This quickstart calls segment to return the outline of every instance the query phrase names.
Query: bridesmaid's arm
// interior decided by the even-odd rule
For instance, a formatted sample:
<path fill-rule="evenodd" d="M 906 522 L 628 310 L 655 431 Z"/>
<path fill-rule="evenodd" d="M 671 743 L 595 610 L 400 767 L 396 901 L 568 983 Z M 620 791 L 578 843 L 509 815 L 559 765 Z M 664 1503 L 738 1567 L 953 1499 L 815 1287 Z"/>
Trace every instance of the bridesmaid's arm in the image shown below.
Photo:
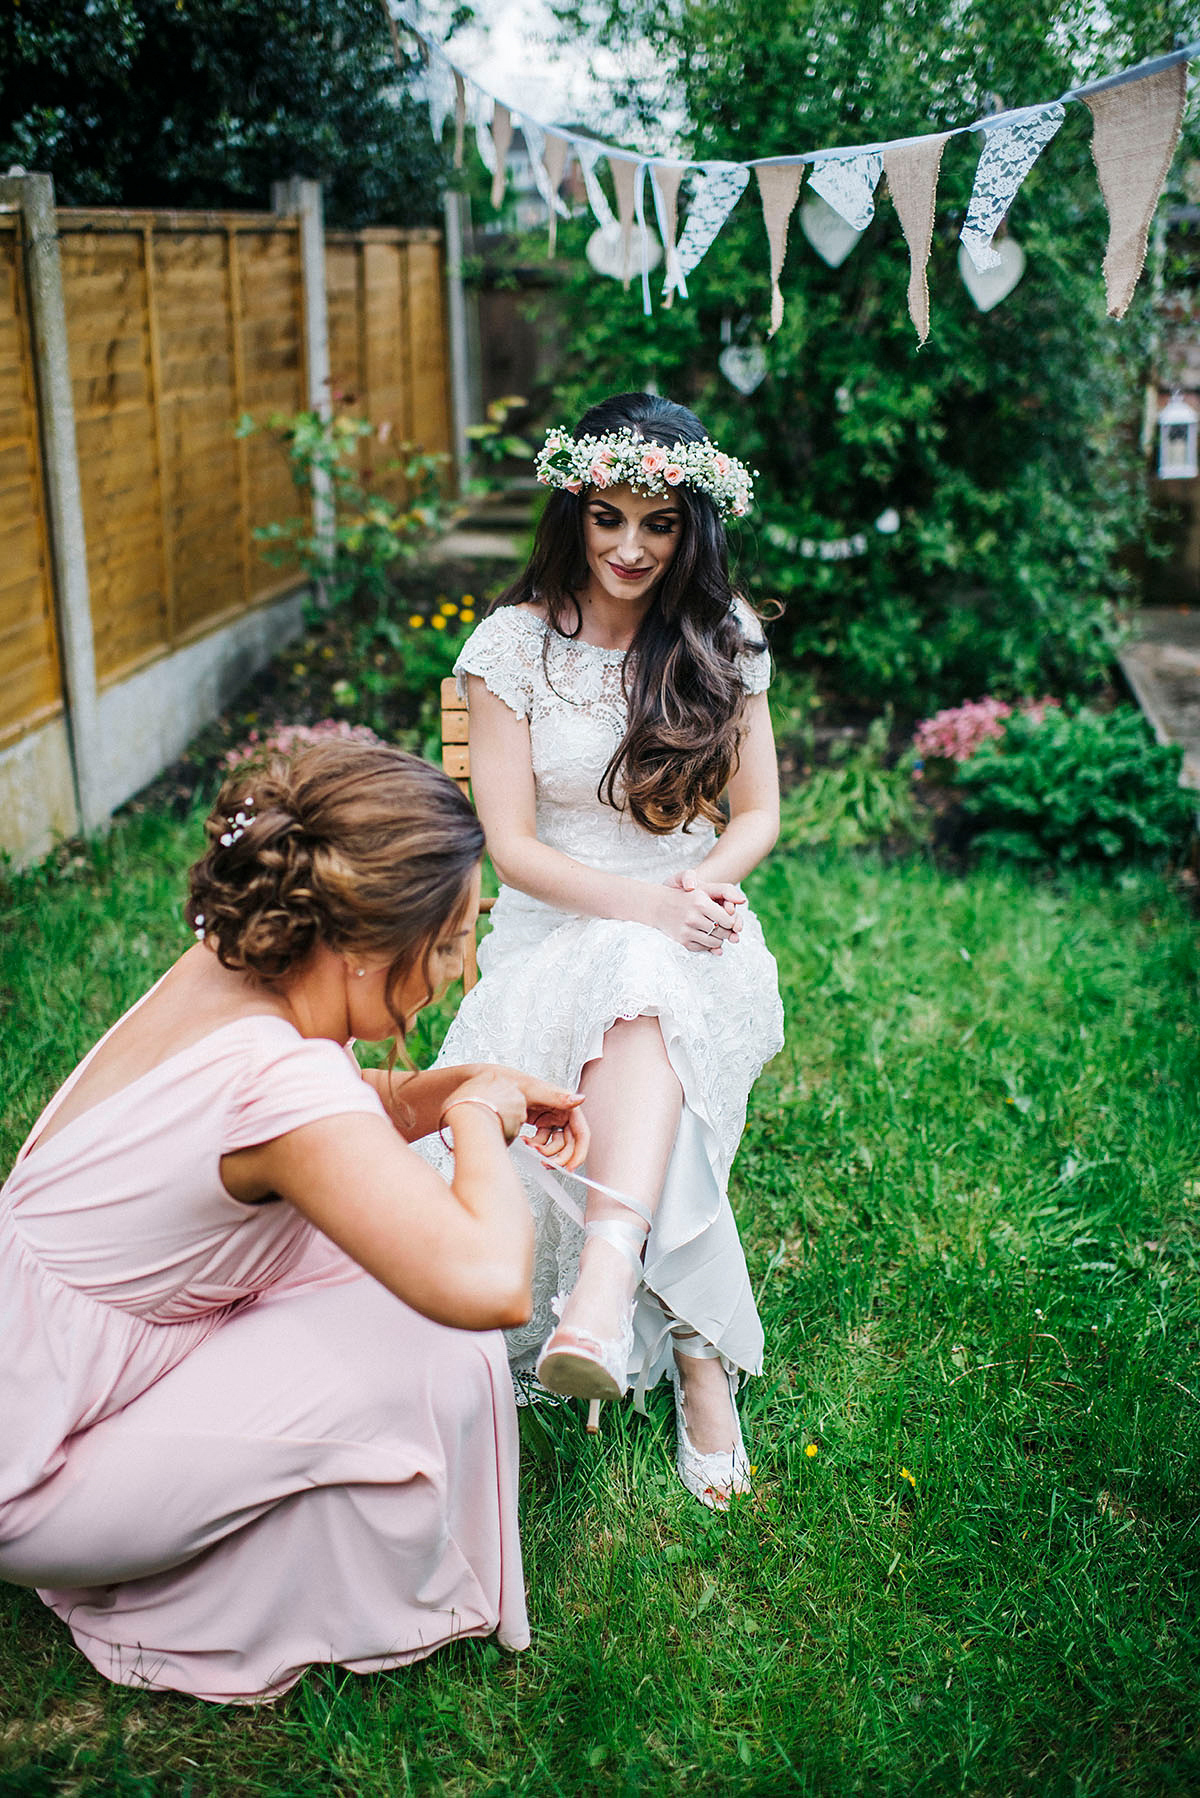
<path fill-rule="evenodd" d="M 572 1172 L 586 1157 L 589 1130 L 578 1108 L 581 1095 L 566 1095 L 562 1089 L 521 1070 L 483 1062 L 390 1074 L 384 1069 L 363 1070 L 363 1077 L 379 1095 L 396 1130 L 410 1143 L 438 1130 L 447 1101 L 466 1081 L 483 1076 L 500 1077 L 518 1087 L 525 1100 L 528 1120 L 538 1126 L 539 1134 L 533 1141 L 544 1157 Z"/>

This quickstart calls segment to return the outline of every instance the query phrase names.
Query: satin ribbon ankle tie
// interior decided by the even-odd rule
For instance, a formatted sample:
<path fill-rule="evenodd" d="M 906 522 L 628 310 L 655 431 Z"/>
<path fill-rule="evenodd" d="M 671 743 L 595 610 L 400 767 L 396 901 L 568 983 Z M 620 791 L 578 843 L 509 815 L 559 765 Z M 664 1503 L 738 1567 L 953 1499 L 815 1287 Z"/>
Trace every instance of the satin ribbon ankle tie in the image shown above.
<path fill-rule="evenodd" d="M 654 1216 L 640 1200 L 580 1173 L 556 1167 L 552 1169 L 547 1166 L 527 1139 L 536 1133 L 536 1127 L 526 1124 L 510 1149 L 521 1170 L 580 1228 L 586 1227 L 583 1209 L 564 1193 L 552 1175 L 572 1180 L 615 1201 L 638 1216 L 650 1228 Z"/>

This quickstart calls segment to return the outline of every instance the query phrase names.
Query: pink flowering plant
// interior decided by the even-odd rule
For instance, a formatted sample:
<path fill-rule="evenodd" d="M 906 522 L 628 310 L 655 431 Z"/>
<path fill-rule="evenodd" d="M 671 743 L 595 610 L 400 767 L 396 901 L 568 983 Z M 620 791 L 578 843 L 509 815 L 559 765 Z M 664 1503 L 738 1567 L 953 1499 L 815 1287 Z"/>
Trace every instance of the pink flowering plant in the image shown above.
<path fill-rule="evenodd" d="M 306 747 L 329 741 L 356 741 L 377 745 L 382 739 L 366 725 L 353 725 L 346 721 L 326 718 L 312 725 L 296 724 L 275 726 L 265 733 L 253 728 L 243 743 L 227 751 L 221 760 L 225 770 L 234 771 L 249 762 L 260 762 L 275 756 L 287 757 Z"/>
<path fill-rule="evenodd" d="M 919 723 L 912 744 L 917 759 L 913 770 L 919 778 L 928 762 L 962 765 L 969 761 L 985 741 L 1002 739 L 1014 710 L 1036 724 L 1044 719 L 1049 709 L 1058 707 L 1060 702 L 1050 697 L 1021 700 L 1016 706 L 995 697 L 986 696 L 978 700 L 965 702 L 957 707 L 944 709 Z"/>

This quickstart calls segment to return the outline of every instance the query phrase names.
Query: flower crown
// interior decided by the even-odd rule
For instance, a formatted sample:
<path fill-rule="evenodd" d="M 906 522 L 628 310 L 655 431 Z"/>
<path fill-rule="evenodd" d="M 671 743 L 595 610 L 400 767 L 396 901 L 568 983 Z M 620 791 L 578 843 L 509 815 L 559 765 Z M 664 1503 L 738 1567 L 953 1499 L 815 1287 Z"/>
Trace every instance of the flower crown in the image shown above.
<path fill-rule="evenodd" d="M 631 430 L 578 438 L 557 426 L 549 430 L 535 463 L 537 479 L 543 484 L 578 494 L 586 486 L 602 489 L 624 483 L 643 495 L 660 494 L 682 484 L 703 492 L 712 499 L 722 518 L 741 517 L 749 510 L 753 495 L 753 473 L 743 463 L 723 453 L 709 438 L 665 447 Z"/>

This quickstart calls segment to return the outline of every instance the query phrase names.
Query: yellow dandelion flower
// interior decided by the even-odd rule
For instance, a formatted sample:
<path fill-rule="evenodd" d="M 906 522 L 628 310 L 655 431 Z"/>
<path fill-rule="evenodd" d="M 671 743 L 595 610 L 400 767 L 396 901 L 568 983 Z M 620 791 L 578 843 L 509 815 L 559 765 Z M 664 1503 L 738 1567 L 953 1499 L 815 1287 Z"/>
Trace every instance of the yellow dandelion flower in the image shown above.
<path fill-rule="evenodd" d="M 432 628 L 443 631 L 446 627 L 446 621 L 445 617 L 439 614 L 432 617 L 430 621 Z"/>
<path fill-rule="evenodd" d="M 463 607 L 474 607 L 476 603 L 474 596 L 464 593 L 461 597 L 461 603 Z"/>
<path fill-rule="evenodd" d="M 464 609 L 461 613 L 461 621 L 466 624 L 474 623 L 475 618 L 475 612 L 470 609 Z"/>
<path fill-rule="evenodd" d="M 818 1453 L 818 1445 L 814 1443 L 809 1443 L 805 1449 L 805 1453 L 806 1457 L 811 1458 L 815 1457 Z"/>
<path fill-rule="evenodd" d="M 458 614 L 459 607 L 455 602 L 447 601 L 441 605 L 439 609 L 441 614 L 448 617 Z"/>
<path fill-rule="evenodd" d="M 409 616 L 407 621 L 409 626 L 414 629 L 418 629 L 423 627 L 425 620 L 420 614 L 414 614 Z"/>
<path fill-rule="evenodd" d="M 900 1470 L 900 1477 L 906 1480 L 915 1491 L 916 1482 L 914 1477 L 908 1469 L 902 1466 Z"/>
<path fill-rule="evenodd" d="M 436 595 L 436 602 L 439 606 L 443 605 L 447 602 L 448 596 L 445 594 Z"/>

